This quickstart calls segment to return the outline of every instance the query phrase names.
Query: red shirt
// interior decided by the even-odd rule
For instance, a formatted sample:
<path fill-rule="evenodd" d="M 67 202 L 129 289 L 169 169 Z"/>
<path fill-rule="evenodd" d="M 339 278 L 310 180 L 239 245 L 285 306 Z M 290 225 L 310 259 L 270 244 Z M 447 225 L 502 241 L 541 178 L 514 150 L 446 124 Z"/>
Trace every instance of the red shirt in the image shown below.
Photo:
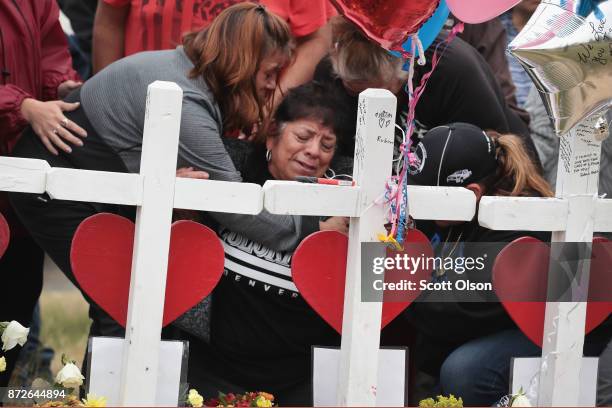
<path fill-rule="evenodd" d="M 295 37 L 303 37 L 313 33 L 328 22 L 330 18 L 337 14 L 336 10 L 329 0 L 260 0 L 260 3 L 266 5 L 268 9 L 287 21 L 291 28 L 292 32 Z"/>
<path fill-rule="evenodd" d="M 102 0 L 107 4 L 118 7 L 130 7 L 126 25 L 125 40 L 125 56 L 143 51 L 167 49 L 174 48 L 181 43 L 182 35 L 188 32 L 198 30 L 206 26 L 224 9 L 243 0 Z M 288 21 L 295 36 L 300 37 L 311 34 L 326 23 L 328 19 L 336 13 L 329 0 L 260 0 L 259 3 L 266 5 L 273 12 Z"/>

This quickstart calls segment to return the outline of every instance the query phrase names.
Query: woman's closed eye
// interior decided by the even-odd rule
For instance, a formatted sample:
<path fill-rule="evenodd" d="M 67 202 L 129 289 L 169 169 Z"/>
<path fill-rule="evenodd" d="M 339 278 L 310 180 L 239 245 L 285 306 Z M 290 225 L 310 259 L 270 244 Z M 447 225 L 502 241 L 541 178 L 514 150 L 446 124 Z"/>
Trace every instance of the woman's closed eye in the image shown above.
<path fill-rule="evenodd" d="M 303 143 L 307 143 L 318 134 L 314 131 L 295 131 L 294 134 L 299 142 Z M 335 150 L 336 143 L 335 138 L 329 137 L 322 137 L 320 143 L 322 150 L 328 152 Z"/>
<path fill-rule="evenodd" d="M 335 141 L 329 140 L 322 140 L 322 141 L 321 145 L 323 150 L 329 152 L 329 151 L 333 151 L 335 149 L 336 145 Z"/>
<path fill-rule="evenodd" d="M 295 131 L 294 134 L 299 141 L 302 142 L 307 142 L 317 133 L 313 131 L 299 130 L 301 131 Z"/>

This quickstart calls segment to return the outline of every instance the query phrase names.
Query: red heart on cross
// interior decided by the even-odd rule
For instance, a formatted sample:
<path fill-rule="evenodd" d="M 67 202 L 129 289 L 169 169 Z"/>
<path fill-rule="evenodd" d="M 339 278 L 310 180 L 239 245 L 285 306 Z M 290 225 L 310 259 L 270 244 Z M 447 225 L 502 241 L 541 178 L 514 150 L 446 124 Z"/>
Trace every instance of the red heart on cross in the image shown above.
<path fill-rule="evenodd" d="M 8 247 L 10 239 L 10 229 L 8 223 L 4 217 L 0 212 L 0 257 L 1 259 L 5 252 Z"/>
<path fill-rule="evenodd" d="M 133 222 L 116 214 L 101 213 L 89 217 L 80 224 L 74 236 L 71 249 L 71 266 L 76 279 L 83 290 L 103 309 L 122 326 L 126 326 L 135 227 Z M 179 221 L 172 224 L 163 319 L 163 326 L 166 326 L 198 303 L 212 291 L 222 276 L 224 265 L 224 250 L 217 236 L 210 228 L 192 221 Z"/>
<path fill-rule="evenodd" d="M 292 278 L 301 295 L 312 308 L 329 324 L 340 334 L 342 330 L 342 322 L 348 247 L 348 237 L 340 232 L 332 231 L 320 231 L 312 234 L 303 240 L 297 248 L 292 258 Z M 381 328 L 383 328 L 399 315 L 419 295 L 420 290 L 395 292 L 385 291 L 382 315 Z M 404 251 L 389 251 L 387 256 L 393 256 L 404 253 L 412 257 L 433 257 L 433 251 L 427 237 L 418 230 L 409 230 L 404 241 Z M 405 270 L 386 270 L 385 275 L 385 282 L 399 282 L 403 279 L 407 279 L 417 282 L 421 279 L 429 279 L 432 271 L 424 269 L 419 269 L 409 276 Z"/>
<path fill-rule="evenodd" d="M 513 301 L 508 299 L 545 299 L 547 288 L 547 274 L 549 266 L 550 252 L 549 246 L 534 237 L 522 237 L 507 245 L 497 256 L 493 269 L 493 282 L 494 288 L 504 308 L 525 335 L 537 345 L 542 346 L 546 303 L 534 301 L 527 302 Z M 612 262 L 612 247 L 607 239 L 595 237 L 593 241 L 589 288 L 589 299 L 598 301 L 588 301 L 587 308 L 585 334 L 590 332 L 602 323 L 612 312 L 612 302 L 603 302 L 609 298 L 612 291 L 612 282 L 609 278 L 609 266 Z"/>

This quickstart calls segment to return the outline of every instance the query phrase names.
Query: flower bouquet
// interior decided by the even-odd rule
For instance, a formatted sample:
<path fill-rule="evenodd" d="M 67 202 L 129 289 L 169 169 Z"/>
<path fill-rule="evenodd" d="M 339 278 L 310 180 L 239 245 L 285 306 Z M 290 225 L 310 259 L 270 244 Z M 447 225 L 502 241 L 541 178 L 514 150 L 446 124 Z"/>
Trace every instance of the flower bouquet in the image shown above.
<path fill-rule="evenodd" d="M 419 407 L 424 408 L 463 408 L 463 402 L 462 398 L 456 398 L 452 393 L 447 397 L 442 395 L 438 395 L 435 400 L 432 398 L 424 399 L 419 402 Z"/>
<path fill-rule="evenodd" d="M 255 407 L 266 408 L 274 406 L 274 395 L 264 392 L 248 392 L 243 394 L 225 393 L 219 392 L 217 398 L 213 398 L 206 400 L 194 389 L 191 389 L 187 398 L 187 405 L 193 407 L 197 408 L 205 406 L 208 407 Z"/>

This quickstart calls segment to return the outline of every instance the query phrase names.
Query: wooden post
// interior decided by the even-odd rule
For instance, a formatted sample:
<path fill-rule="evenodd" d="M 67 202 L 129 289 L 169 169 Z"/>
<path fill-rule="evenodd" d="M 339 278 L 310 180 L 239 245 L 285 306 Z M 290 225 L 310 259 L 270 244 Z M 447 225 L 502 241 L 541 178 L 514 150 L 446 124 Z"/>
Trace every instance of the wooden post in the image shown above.
<path fill-rule="evenodd" d="M 589 118 L 561 137 L 560 146 L 556 196 L 567 200 L 569 204 L 566 230 L 553 232 L 551 242 L 592 242 L 595 219 L 601 152 L 601 142 L 595 140 L 594 125 L 598 115 Z M 538 397 L 538 406 L 578 406 L 579 389 L 585 330 L 586 312 L 586 302 L 549 302 L 546 306 L 543 346 Z M 581 262 L 584 279 L 588 277 L 590 261 Z M 590 249 L 586 257 L 590 260 Z"/>
<path fill-rule="evenodd" d="M 142 202 L 137 211 L 127 322 L 122 364 L 120 402 L 121 406 L 151 406 L 155 404 L 160 339 L 162 326 L 171 225 L 182 103 L 182 90 L 174 83 L 156 81 L 148 87 L 140 172 L 143 177 Z"/>
<path fill-rule="evenodd" d="M 358 206 L 362 211 L 360 217 L 351 217 L 350 225 L 342 334 L 338 402 L 340 406 L 375 406 L 377 381 L 382 302 L 361 302 L 361 244 L 367 242 L 377 242 L 377 234 L 384 233 L 384 208 L 373 204 L 384 192 L 385 183 L 391 175 L 392 156 L 395 128 L 396 99 L 388 90 L 368 89 L 360 94 L 359 101 L 353 177 L 360 189 Z M 381 248 L 381 256 L 385 256 L 385 251 Z"/>

